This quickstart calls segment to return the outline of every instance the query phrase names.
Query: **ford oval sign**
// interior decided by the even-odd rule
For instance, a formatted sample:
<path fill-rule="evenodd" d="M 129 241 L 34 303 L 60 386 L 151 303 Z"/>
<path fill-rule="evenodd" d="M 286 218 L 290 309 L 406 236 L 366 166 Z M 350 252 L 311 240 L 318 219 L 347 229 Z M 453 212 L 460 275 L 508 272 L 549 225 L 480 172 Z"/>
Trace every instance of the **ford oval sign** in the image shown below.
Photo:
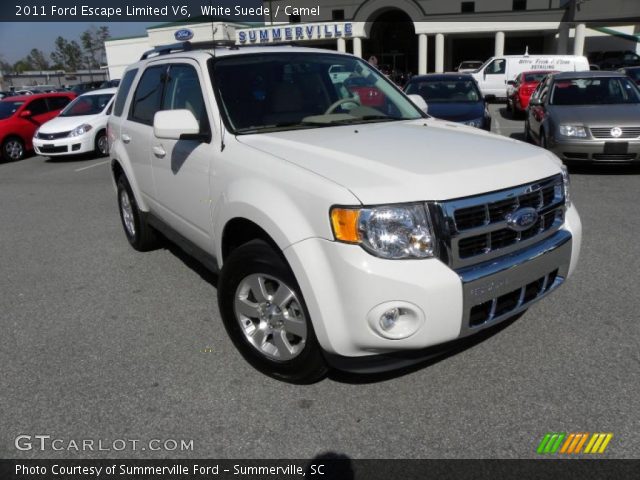
<path fill-rule="evenodd" d="M 507 225 L 511 229 L 518 232 L 524 231 L 536 224 L 539 216 L 535 208 L 522 208 L 506 216 Z"/>
<path fill-rule="evenodd" d="M 177 31 L 176 31 L 174 35 L 176 40 L 181 41 L 187 41 L 193 38 L 193 34 L 192 30 L 188 29 L 184 28 L 186 29 L 181 29 Z"/>

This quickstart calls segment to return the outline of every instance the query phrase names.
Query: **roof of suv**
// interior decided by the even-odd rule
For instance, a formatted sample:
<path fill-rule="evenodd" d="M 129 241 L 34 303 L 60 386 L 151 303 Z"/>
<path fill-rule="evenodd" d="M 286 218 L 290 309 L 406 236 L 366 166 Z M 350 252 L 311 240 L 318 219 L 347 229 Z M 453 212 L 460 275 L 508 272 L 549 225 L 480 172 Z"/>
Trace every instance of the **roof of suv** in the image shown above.
<path fill-rule="evenodd" d="M 591 78 L 616 77 L 626 77 L 625 73 L 614 71 L 567 71 L 569 72 L 564 72 L 553 74 L 553 79 L 568 79 Z"/>

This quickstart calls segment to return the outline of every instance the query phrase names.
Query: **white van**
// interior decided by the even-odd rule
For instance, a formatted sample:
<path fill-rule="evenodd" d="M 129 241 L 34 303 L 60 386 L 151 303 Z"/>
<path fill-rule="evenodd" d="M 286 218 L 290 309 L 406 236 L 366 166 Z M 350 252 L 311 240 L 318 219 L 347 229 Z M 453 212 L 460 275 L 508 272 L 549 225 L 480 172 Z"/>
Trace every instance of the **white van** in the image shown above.
<path fill-rule="evenodd" d="M 567 71 L 589 71 L 588 61 L 585 56 L 563 55 L 506 55 L 498 57 L 492 57 L 488 60 L 477 70 L 471 73 L 477 82 L 483 95 L 494 95 L 499 98 L 506 98 L 508 80 L 512 80 L 520 73 L 527 71 L 544 70 Z"/>

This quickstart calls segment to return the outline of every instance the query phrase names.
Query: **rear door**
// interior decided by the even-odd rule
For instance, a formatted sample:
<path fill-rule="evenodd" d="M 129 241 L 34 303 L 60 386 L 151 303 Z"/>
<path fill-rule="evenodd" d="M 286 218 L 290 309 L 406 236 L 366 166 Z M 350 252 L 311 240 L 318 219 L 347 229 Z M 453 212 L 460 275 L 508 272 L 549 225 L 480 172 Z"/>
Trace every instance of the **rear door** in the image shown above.
<path fill-rule="evenodd" d="M 205 250 L 210 251 L 212 246 L 211 241 L 212 225 L 209 200 L 210 196 L 209 175 L 212 156 L 216 154 L 211 147 L 211 141 L 193 140 L 174 140 L 155 137 L 152 132 L 150 153 L 152 169 L 156 187 L 156 200 L 159 214 L 163 220 Z M 204 98 L 202 88 L 204 81 L 201 70 L 197 62 L 185 59 L 170 65 L 167 74 L 162 103 L 162 110 L 188 109 L 199 122 L 201 133 L 206 134 L 211 140 L 210 116 Z"/>

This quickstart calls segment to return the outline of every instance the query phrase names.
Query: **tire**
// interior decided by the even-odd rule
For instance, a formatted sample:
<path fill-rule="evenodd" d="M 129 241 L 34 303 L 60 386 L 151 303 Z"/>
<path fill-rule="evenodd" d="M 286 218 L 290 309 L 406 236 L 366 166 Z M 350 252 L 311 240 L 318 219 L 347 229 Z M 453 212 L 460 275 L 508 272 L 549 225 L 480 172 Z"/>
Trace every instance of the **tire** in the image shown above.
<path fill-rule="evenodd" d="M 225 262 L 218 281 L 218 302 L 224 325 L 230 337 L 244 358 L 256 369 L 279 380 L 291 383 L 304 384 L 312 383 L 324 377 L 328 369 L 313 329 L 309 314 L 299 287 L 286 261 L 268 244 L 261 240 L 254 240 L 235 249 Z"/>
<path fill-rule="evenodd" d="M 528 143 L 530 143 L 532 142 L 532 138 L 530 134 L 529 128 L 529 124 L 528 120 L 525 120 L 524 131 L 524 141 Z"/>
<path fill-rule="evenodd" d="M 548 144 L 546 135 L 544 131 L 544 130 L 541 129 L 540 133 L 539 142 L 539 146 L 542 148 L 546 149 L 548 148 Z"/>
<path fill-rule="evenodd" d="M 509 98 L 507 98 L 506 109 L 507 112 L 512 112 L 513 110 L 511 106 L 511 102 L 510 102 Z"/>
<path fill-rule="evenodd" d="M 123 228 L 127 239 L 133 248 L 139 251 L 148 251 L 154 249 L 157 245 L 157 239 L 154 231 L 147 223 L 143 215 L 138 207 L 130 186 L 125 176 L 121 174 L 116 181 L 117 190 L 119 213 Z"/>
<path fill-rule="evenodd" d="M 25 149 L 24 142 L 20 138 L 13 136 L 15 137 L 10 137 L 5 140 L 2 145 L 2 158 L 6 161 L 17 161 L 23 159 L 25 155 Z"/>
<path fill-rule="evenodd" d="M 109 148 L 108 141 L 105 130 L 101 130 L 103 131 L 98 132 L 95 139 L 94 146 L 94 150 L 95 154 L 99 157 L 106 157 L 109 153 Z"/>

